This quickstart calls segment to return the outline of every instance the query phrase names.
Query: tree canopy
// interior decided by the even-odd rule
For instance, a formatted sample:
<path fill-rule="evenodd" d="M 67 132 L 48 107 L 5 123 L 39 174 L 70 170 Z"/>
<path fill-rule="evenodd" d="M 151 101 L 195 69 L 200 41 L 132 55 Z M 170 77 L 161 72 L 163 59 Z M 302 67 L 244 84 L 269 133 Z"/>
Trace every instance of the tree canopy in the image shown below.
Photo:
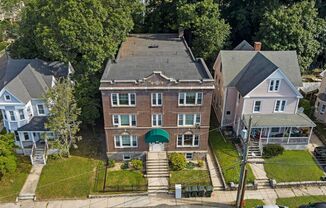
<path fill-rule="evenodd" d="M 322 32 L 323 24 L 324 20 L 318 17 L 318 12 L 314 2 L 310 1 L 304 1 L 288 6 L 282 6 L 270 11 L 266 12 L 260 25 L 259 31 L 256 38 L 262 42 L 265 49 L 276 50 L 297 50 L 299 62 L 302 70 L 307 70 L 321 49 L 321 45 L 318 39 Z"/>

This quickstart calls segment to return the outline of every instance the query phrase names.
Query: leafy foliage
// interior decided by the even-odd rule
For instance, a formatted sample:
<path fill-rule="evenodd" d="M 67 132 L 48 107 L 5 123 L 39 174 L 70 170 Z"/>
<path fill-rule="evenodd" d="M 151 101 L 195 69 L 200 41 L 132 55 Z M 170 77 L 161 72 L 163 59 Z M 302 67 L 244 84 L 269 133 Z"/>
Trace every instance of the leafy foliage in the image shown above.
<path fill-rule="evenodd" d="M 190 41 L 190 45 L 196 57 L 201 57 L 205 60 L 212 63 L 216 56 L 219 51 L 225 44 L 230 32 L 230 27 L 221 17 L 219 7 L 213 0 L 205 0 L 192 3 L 182 5 L 178 11 L 178 15 L 179 25 L 183 28 L 192 32 L 192 37 Z"/>
<path fill-rule="evenodd" d="M 204 161 L 202 160 L 198 160 L 197 162 L 199 167 L 203 167 L 204 165 Z"/>
<path fill-rule="evenodd" d="M 16 156 L 14 150 L 15 145 L 14 140 L 14 135 L 11 133 L 7 133 L 9 134 L 1 134 L 0 137 L 0 178 L 7 173 L 12 173 L 16 170 L 17 166 L 16 161 Z"/>
<path fill-rule="evenodd" d="M 320 44 L 317 39 L 321 31 L 323 20 L 318 17 L 317 9 L 313 1 L 303 1 L 288 7 L 286 6 L 282 6 L 278 8 L 267 12 L 261 22 L 258 34 L 258 38 L 262 41 L 264 46 L 268 49 L 275 50 L 296 50 L 298 54 L 299 63 L 303 71 L 308 69 L 320 49 Z"/>
<path fill-rule="evenodd" d="M 122 163 L 120 168 L 123 170 L 125 170 L 129 168 L 129 162 L 127 161 L 126 160 L 123 164 Z"/>
<path fill-rule="evenodd" d="M 174 152 L 169 155 L 169 159 L 170 167 L 173 169 L 171 170 L 177 171 L 185 169 L 185 168 L 187 164 L 187 162 L 185 157 L 182 153 L 178 153 Z"/>
<path fill-rule="evenodd" d="M 280 146 L 282 145 L 276 144 L 267 144 L 267 145 L 263 147 L 263 153 L 264 157 L 268 158 L 277 156 L 278 155 L 283 154 L 284 150 L 284 147 Z"/>
<path fill-rule="evenodd" d="M 108 168 L 113 168 L 115 165 L 115 160 L 111 159 L 108 159 Z"/>
<path fill-rule="evenodd" d="M 143 168 L 143 161 L 138 159 L 134 159 L 130 161 L 132 162 L 131 163 L 132 167 L 136 170 L 142 170 Z"/>
<path fill-rule="evenodd" d="M 59 149 L 60 156 L 70 156 L 70 146 L 80 139 L 77 135 L 79 128 L 80 122 L 78 118 L 81 112 L 77 105 L 74 95 L 74 84 L 68 79 L 60 79 L 53 88 L 49 89 L 45 96 L 47 103 L 47 105 L 50 110 L 49 117 L 45 127 L 56 133 L 57 139 L 52 142 L 54 146 Z"/>

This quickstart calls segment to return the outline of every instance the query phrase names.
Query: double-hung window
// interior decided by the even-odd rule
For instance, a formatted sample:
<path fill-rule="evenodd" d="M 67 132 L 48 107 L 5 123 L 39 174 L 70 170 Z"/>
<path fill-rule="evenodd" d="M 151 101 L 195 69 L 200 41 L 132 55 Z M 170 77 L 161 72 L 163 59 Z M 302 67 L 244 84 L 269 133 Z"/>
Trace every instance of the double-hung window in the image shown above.
<path fill-rule="evenodd" d="M 268 91 L 271 92 L 278 92 L 280 87 L 281 81 L 280 79 L 271 79 L 269 85 Z"/>
<path fill-rule="evenodd" d="M 113 115 L 113 125 L 119 127 L 129 127 L 136 126 L 136 115 L 132 114 L 124 114 L 120 115 Z"/>
<path fill-rule="evenodd" d="M 162 93 L 151 93 L 151 105 L 154 106 L 162 106 Z"/>
<path fill-rule="evenodd" d="M 39 116 L 40 115 L 45 115 L 44 105 L 43 104 L 38 104 L 37 106 Z"/>
<path fill-rule="evenodd" d="M 111 96 L 111 102 L 112 106 L 135 106 L 136 104 L 136 94 L 134 93 L 112 93 Z"/>
<path fill-rule="evenodd" d="M 184 134 L 182 135 L 178 135 L 177 140 L 177 147 L 198 147 L 199 145 L 199 135 L 188 134 Z"/>
<path fill-rule="evenodd" d="M 115 148 L 126 148 L 137 147 L 138 145 L 138 137 L 133 135 L 121 135 L 119 136 L 114 136 L 115 146 Z"/>
<path fill-rule="evenodd" d="M 286 100 L 276 100 L 275 105 L 274 112 L 284 112 L 286 104 Z"/>
<path fill-rule="evenodd" d="M 152 114 L 152 125 L 153 127 L 157 127 L 162 126 L 162 114 Z"/>
<path fill-rule="evenodd" d="M 20 120 L 24 120 L 25 118 L 24 110 L 22 109 L 20 109 L 18 110 L 19 114 Z"/>
<path fill-rule="evenodd" d="M 322 114 L 325 113 L 326 105 L 323 104 L 320 110 L 321 115 Z"/>
<path fill-rule="evenodd" d="M 9 111 L 10 119 L 12 121 L 16 121 L 16 117 L 15 116 L 14 111 Z"/>
<path fill-rule="evenodd" d="M 255 113 L 260 112 L 261 108 L 261 101 L 258 100 L 254 102 L 254 106 L 253 111 Z"/>
<path fill-rule="evenodd" d="M 180 106 L 202 105 L 203 95 L 203 93 L 201 92 L 181 92 L 180 94 L 179 92 L 179 97 L 178 101 L 179 105 Z"/>
<path fill-rule="evenodd" d="M 178 114 L 178 126 L 189 126 L 200 125 L 201 121 L 201 117 L 200 114 Z"/>

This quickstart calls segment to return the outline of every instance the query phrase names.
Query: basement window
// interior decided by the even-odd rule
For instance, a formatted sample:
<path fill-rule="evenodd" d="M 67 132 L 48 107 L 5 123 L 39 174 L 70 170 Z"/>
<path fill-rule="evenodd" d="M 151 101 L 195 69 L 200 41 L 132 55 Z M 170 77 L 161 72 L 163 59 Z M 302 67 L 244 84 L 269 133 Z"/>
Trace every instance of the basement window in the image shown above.
<path fill-rule="evenodd" d="M 128 161 L 131 160 L 131 155 L 127 154 L 123 154 L 123 159 L 124 161 Z"/>
<path fill-rule="evenodd" d="M 187 160 L 192 160 L 193 158 L 193 153 L 186 153 L 185 156 Z"/>

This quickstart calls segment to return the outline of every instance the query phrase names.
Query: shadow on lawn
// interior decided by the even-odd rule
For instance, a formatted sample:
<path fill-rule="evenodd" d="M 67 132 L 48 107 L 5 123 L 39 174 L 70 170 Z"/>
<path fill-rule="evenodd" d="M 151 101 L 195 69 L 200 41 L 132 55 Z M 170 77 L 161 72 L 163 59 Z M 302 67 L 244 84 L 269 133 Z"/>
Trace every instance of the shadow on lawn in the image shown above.
<path fill-rule="evenodd" d="M 82 138 L 77 144 L 78 148 L 72 148 L 71 151 L 71 155 L 90 158 L 94 159 L 105 160 L 107 159 L 106 154 L 105 133 L 102 125 L 97 125 L 96 127 L 92 128 L 84 126 L 82 126 L 80 131 L 79 134 Z"/>

